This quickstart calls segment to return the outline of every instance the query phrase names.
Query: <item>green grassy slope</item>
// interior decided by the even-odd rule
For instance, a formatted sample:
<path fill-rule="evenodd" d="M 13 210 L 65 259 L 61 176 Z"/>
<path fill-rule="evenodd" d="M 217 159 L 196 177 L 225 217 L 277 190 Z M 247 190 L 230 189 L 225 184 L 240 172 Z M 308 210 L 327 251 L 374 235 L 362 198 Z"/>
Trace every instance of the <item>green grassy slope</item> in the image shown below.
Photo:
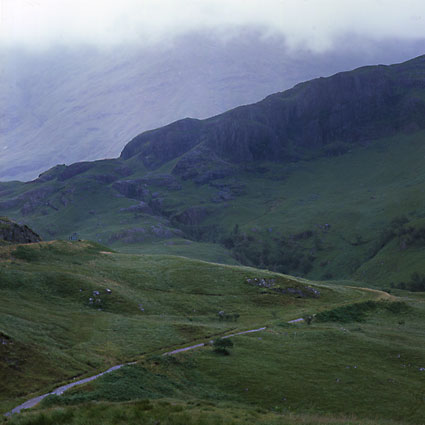
<path fill-rule="evenodd" d="M 34 413 L 27 413 L 11 419 L 8 423 L 12 425 L 30 425 L 43 424 L 54 425 L 58 424 L 71 425 L 96 425 L 100 423 L 104 425 L 153 425 L 157 424 L 168 425 L 237 425 L 244 424 L 267 425 L 400 425 L 400 422 L 390 420 L 378 419 L 372 420 L 342 415 L 302 414 L 288 412 L 282 413 L 259 408 L 210 402 L 211 401 L 201 401 L 185 403 L 174 399 L 166 399 L 158 401 L 143 400 L 125 403 L 111 403 L 101 402 L 94 404 L 86 404 L 75 407 L 56 408 Z"/>
<path fill-rule="evenodd" d="M 416 424 L 424 424 L 425 386 L 423 332 L 422 325 L 425 318 L 425 306 L 422 299 L 418 298 L 391 310 L 382 307 L 369 313 L 359 322 L 315 322 L 311 325 L 289 326 L 277 322 L 264 333 L 233 337 L 234 346 L 229 356 L 218 356 L 210 348 L 169 358 L 151 357 L 134 366 L 129 366 L 60 398 L 51 399 L 51 403 L 71 404 L 94 400 L 124 401 L 145 398 L 153 399 L 167 397 L 190 400 L 195 403 L 200 399 L 216 404 L 225 403 L 287 414 L 291 412 L 330 415 L 353 415 L 359 418 L 378 418 Z"/>
<path fill-rule="evenodd" d="M 0 247 L 0 288 L 2 302 L 0 306 L 1 356 L 1 409 L 10 408 L 33 393 L 45 391 L 73 377 L 105 369 L 112 365 L 137 358 L 141 355 L 212 337 L 234 329 L 248 329 L 298 317 L 308 312 L 316 312 L 338 304 L 382 297 L 381 293 L 349 287 L 315 284 L 321 295 L 316 298 L 310 289 L 310 282 L 265 271 L 244 267 L 226 266 L 178 257 L 118 254 L 105 251 L 106 248 L 89 242 L 49 242 L 27 245 Z M 261 287 L 248 282 L 247 278 L 275 279 L 272 288 Z M 303 291 L 302 297 L 297 293 L 280 293 L 286 288 Z M 224 310 L 224 319 L 217 314 Z"/>
<path fill-rule="evenodd" d="M 105 175 L 123 164 L 123 160 L 99 161 L 90 169 L 63 182 L 54 180 L 35 185 L 29 184 L 15 186 L 6 199 L 12 199 L 33 190 L 52 190 L 47 201 L 34 201 L 32 211 L 22 215 L 23 201 L 13 208 L 2 208 L 2 213 L 29 224 L 45 238 L 66 238 L 75 231 L 81 238 L 95 240 L 123 251 L 180 255 L 224 263 L 242 263 L 315 279 L 354 279 L 389 289 L 390 283 L 409 279 L 412 272 L 425 273 L 422 259 L 425 246 L 423 238 L 406 238 L 391 222 L 402 215 L 408 220 L 403 229 L 413 228 L 421 232 L 424 227 L 424 204 L 425 176 L 422 165 L 425 154 L 424 131 L 377 140 L 366 147 L 356 148 L 343 155 L 287 164 L 259 163 L 253 168 L 240 169 L 235 175 L 202 186 L 188 180 L 177 180 L 181 190 L 170 190 L 154 182 L 147 186 L 151 194 L 150 203 L 155 206 L 155 199 L 161 199 L 160 208 L 150 212 L 131 212 L 121 210 L 139 202 L 119 194 L 114 188 L 114 183 L 105 184 L 96 180 L 96 176 Z M 175 218 L 193 206 L 206 211 L 205 217 L 190 224 L 181 223 Z M 230 200 L 217 202 L 217 195 L 221 190 L 217 185 L 241 188 Z M 223 245 L 222 241 L 230 238 L 237 223 L 241 237 L 235 245 Z M 141 178 L 147 172 L 134 165 L 134 173 L 125 179 Z M 160 173 L 169 172 L 165 167 Z"/>
<path fill-rule="evenodd" d="M 17 418 L 11 423 L 34 424 L 44 415 L 44 420 L 56 418 L 57 423 L 74 424 L 101 418 L 103 423 L 135 423 L 142 418 L 148 423 L 185 424 L 205 423 L 226 424 L 252 423 L 267 424 L 341 424 L 398 423 L 419 425 L 424 423 L 425 383 L 424 367 L 425 355 L 422 324 L 425 317 L 424 299 L 418 296 L 404 299 L 402 303 L 379 303 L 363 317 L 341 322 L 314 321 L 310 326 L 305 324 L 292 326 L 278 320 L 274 321 L 265 332 L 233 337 L 234 345 L 229 356 L 216 355 L 210 347 L 169 357 L 154 355 L 144 357 L 136 365 L 128 366 L 81 387 L 76 388 L 59 397 L 50 397 L 38 408 L 41 412 Z M 103 401 L 101 412 L 88 402 Z M 62 408 L 48 409 L 59 404 Z"/>

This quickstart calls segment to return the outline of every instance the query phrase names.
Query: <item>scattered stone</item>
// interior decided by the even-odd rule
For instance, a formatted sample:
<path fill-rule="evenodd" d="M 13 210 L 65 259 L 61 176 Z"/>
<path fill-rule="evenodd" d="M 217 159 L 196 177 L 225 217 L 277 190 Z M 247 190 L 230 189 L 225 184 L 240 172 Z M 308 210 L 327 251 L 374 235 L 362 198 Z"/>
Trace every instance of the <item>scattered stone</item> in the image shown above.
<path fill-rule="evenodd" d="M 99 296 L 100 294 L 100 292 L 96 290 L 94 290 L 93 293 L 94 296 Z"/>
<path fill-rule="evenodd" d="M 300 287 L 294 288 L 288 287 L 290 288 L 285 288 L 275 287 L 276 281 L 272 278 L 259 278 L 261 279 L 256 278 L 252 279 L 250 278 L 246 278 L 246 282 L 254 285 L 260 287 L 267 288 L 280 293 L 285 294 L 289 294 L 294 295 L 301 298 L 308 297 L 312 297 L 316 298 L 320 297 L 320 292 L 316 289 L 309 286 Z"/>
<path fill-rule="evenodd" d="M 107 288 L 106 290 L 105 290 L 107 294 L 111 294 L 112 292 L 113 291 Z"/>
<path fill-rule="evenodd" d="M 150 206 L 145 202 L 144 201 L 140 201 L 138 204 L 125 208 L 120 208 L 119 212 L 130 212 L 141 213 L 152 214 L 153 212 Z"/>
<path fill-rule="evenodd" d="M 221 190 L 217 192 L 211 199 L 212 202 L 217 203 L 229 201 L 234 199 L 234 195 L 228 190 Z"/>

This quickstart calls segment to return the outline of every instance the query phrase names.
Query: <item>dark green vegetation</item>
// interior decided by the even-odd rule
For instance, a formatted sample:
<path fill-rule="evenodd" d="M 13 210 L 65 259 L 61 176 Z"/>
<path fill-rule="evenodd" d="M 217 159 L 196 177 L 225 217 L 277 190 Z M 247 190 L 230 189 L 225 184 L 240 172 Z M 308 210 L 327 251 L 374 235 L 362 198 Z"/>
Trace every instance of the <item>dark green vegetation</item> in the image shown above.
<path fill-rule="evenodd" d="M 54 425 L 58 424 L 71 425 L 160 425 L 235 425 L 244 424 L 269 425 L 395 425 L 399 422 L 382 420 L 361 420 L 351 417 L 346 417 L 341 415 L 331 416 L 308 414 L 285 413 L 269 411 L 264 409 L 235 406 L 228 403 L 217 403 L 206 401 L 201 401 L 185 403 L 174 400 L 165 399 L 158 402 L 146 400 L 119 404 L 102 402 L 94 404 L 84 404 L 77 407 L 57 408 L 44 411 L 40 413 L 26 414 L 13 418 L 8 424 L 13 425 Z"/>
<path fill-rule="evenodd" d="M 394 287 L 401 289 L 406 289 L 410 291 L 417 292 L 425 292 L 425 275 L 414 272 L 411 276 L 410 281 L 406 282 L 401 282 L 397 285 L 392 284 L 391 286 Z"/>
<path fill-rule="evenodd" d="M 407 304 L 399 301 L 390 303 L 386 302 L 367 301 L 362 303 L 357 303 L 339 307 L 331 310 L 321 312 L 314 316 L 313 317 L 319 322 L 338 322 L 342 323 L 355 322 L 364 322 L 369 312 L 370 313 L 379 310 L 386 310 L 395 314 L 408 312 L 409 308 Z"/>
<path fill-rule="evenodd" d="M 214 340 L 213 344 L 215 353 L 221 355 L 230 355 L 230 353 L 229 349 L 233 347 L 233 342 L 229 339 L 219 338 L 215 340 Z"/>

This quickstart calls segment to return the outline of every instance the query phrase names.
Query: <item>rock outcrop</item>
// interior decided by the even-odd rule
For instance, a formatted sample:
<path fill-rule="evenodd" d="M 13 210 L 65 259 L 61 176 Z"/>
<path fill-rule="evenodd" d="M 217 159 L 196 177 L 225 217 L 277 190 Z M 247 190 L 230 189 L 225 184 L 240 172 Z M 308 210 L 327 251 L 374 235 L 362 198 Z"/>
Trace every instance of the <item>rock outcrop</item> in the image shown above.
<path fill-rule="evenodd" d="M 41 241 L 41 237 L 27 226 L 18 224 L 5 217 L 0 217 L 0 242 L 1 240 L 13 243 L 32 243 Z"/>

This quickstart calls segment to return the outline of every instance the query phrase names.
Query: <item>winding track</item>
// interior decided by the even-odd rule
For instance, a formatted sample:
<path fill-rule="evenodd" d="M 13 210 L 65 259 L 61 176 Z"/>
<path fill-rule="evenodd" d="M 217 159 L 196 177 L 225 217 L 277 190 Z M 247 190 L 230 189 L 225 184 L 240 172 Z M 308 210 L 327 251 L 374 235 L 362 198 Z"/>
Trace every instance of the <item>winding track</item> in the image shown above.
<path fill-rule="evenodd" d="M 50 395 L 60 395 L 72 387 L 84 384 L 94 380 L 101 376 L 119 369 L 124 366 L 134 364 L 137 362 L 131 362 L 114 366 L 105 371 L 87 378 L 82 379 L 62 386 L 57 388 L 51 392 L 39 396 L 31 399 L 16 407 L 4 415 L 8 416 L 19 413 L 24 409 L 28 409 L 33 407 L 43 400 L 46 397 Z M 169 352 L 163 353 L 164 356 L 178 354 L 176 353 L 184 352 L 208 345 L 208 343 L 202 343 L 178 349 Z M 223 336 L 222 338 L 227 338 L 239 335 L 263 331 L 267 327 L 261 327 L 261 328 L 243 331 L 236 333 Z M 289 323 L 295 323 L 303 321 L 303 319 L 296 319 L 288 322 Z"/>

